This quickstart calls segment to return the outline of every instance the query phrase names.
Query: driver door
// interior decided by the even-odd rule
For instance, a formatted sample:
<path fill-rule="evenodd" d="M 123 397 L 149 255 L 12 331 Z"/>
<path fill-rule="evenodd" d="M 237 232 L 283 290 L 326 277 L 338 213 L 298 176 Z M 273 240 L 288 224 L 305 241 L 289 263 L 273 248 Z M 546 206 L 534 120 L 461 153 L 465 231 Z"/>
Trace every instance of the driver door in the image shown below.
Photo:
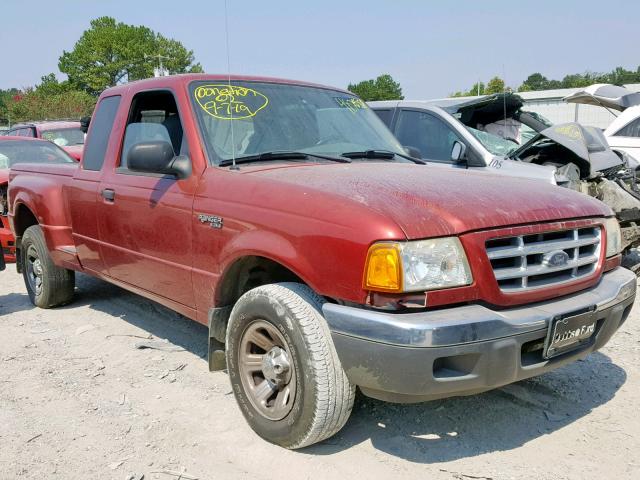
<path fill-rule="evenodd" d="M 465 144 L 458 134 L 442 120 L 429 113 L 417 110 L 401 109 L 395 124 L 394 133 L 402 145 L 419 149 L 423 160 L 457 168 L 466 167 L 466 164 L 452 160 L 452 151 L 455 142 Z"/>
<path fill-rule="evenodd" d="M 127 153 L 132 146 L 141 142 L 162 140 L 172 144 L 175 154 L 188 155 L 188 146 L 173 93 L 169 91 L 140 92 L 133 98 L 122 143 L 121 154 L 114 167 L 106 170 L 99 188 L 98 224 L 104 261 L 110 277 L 189 307 L 195 306 L 191 273 L 192 208 L 197 179 L 195 174 L 181 180 L 169 175 L 136 172 L 127 168 Z"/>

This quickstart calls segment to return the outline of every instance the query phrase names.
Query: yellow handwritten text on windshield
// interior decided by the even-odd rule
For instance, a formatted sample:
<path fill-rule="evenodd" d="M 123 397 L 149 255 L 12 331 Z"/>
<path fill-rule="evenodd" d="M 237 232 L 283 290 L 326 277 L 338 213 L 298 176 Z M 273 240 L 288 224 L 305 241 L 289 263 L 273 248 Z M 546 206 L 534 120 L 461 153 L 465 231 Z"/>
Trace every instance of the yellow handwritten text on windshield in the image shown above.
<path fill-rule="evenodd" d="M 194 94 L 197 102 L 204 111 L 215 118 L 226 120 L 246 119 L 254 116 L 268 105 L 269 101 L 265 95 L 253 89 L 245 87 L 233 85 L 203 85 L 196 88 Z"/>
<path fill-rule="evenodd" d="M 363 109 L 368 108 L 365 102 L 359 98 L 351 97 L 336 97 L 335 99 L 338 105 L 343 108 L 346 108 L 353 113 Z"/>

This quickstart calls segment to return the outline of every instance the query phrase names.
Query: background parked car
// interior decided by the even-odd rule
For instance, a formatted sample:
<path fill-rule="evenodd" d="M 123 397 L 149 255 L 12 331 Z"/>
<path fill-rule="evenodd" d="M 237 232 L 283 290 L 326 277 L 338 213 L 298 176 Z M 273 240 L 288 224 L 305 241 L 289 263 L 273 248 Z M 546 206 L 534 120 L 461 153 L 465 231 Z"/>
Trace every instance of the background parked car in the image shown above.
<path fill-rule="evenodd" d="M 10 167 L 14 164 L 23 162 L 34 163 L 47 163 L 54 162 L 73 163 L 73 159 L 63 150 L 50 142 L 40 139 L 13 137 L 0 137 L 0 247 L 5 261 L 12 262 L 16 260 L 16 249 L 14 236 L 10 229 L 7 215 L 8 211 L 7 193 Z"/>
<path fill-rule="evenodd" d="M 71 157 L 78 161 L 81 161 L 84 145 L 84 132 L 79 121 L 48 121 L 44 122 L 34 122 L 18 124 L 15 125 L 5 134 L 9 136 L 15 136 L 37 138 L 48 140 L 63 148 Z"/>

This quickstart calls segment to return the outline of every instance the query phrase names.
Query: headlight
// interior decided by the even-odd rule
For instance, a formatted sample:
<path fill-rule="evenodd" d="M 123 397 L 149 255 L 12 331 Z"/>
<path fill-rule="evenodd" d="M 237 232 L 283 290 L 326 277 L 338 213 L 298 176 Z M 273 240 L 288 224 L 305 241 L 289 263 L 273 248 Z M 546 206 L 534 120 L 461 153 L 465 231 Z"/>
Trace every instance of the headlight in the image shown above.
<path fill-rule="evenodd" d="M 469 265 L 463 248 L 457 237 L 449 237 L 409 242 L 392 242 L 376 243 L 370 247 L 365 270 L 364 283 L 364 289 L 369 290 L 391 292 L 408 292 L 429 290 L 467 285 L 472 283 L 472 277 Z"/>
<path fill-rule="evenodd" d="M 622 236 L 619 224 L 615 217 L 605 219 L 604 225 L 606 233 L 606 258 L 619 254 L 622 250 Z"/>

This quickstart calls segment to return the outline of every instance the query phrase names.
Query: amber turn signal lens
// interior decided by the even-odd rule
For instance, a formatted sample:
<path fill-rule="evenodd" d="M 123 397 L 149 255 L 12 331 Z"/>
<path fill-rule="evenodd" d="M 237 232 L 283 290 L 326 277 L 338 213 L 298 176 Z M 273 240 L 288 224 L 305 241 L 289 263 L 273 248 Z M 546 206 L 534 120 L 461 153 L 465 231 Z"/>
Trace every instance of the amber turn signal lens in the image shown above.
<path fill-rule="evenodd" d="M 365 270 L 364 287 L 367 290 L 390 292 L 402 292 L 402 272 L 400 256 L 400 249 L 397 244 L 385 243 L 378 243 L 373 245 L 369 249 Z"/>

